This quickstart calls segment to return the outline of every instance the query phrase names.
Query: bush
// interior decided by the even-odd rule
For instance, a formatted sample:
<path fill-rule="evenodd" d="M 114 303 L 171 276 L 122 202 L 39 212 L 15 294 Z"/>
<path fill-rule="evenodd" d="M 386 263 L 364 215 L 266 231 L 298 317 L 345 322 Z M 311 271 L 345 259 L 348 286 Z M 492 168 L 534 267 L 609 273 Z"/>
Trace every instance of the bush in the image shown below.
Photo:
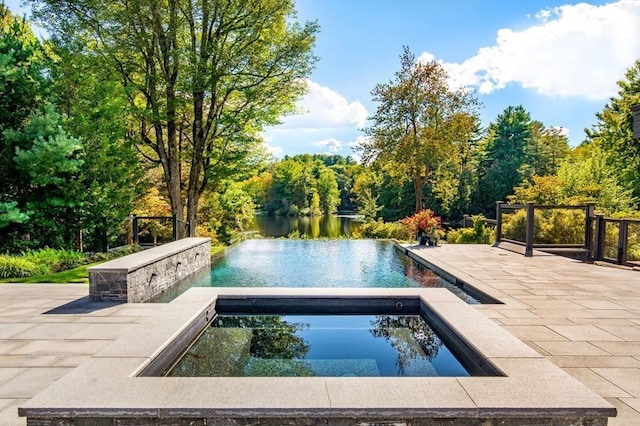
<path fill-rule="evenodd" d="M 71 250 L 57 250 L 49 248 L 31 251 L 19 256 L 0 255 L 0 278 L 17 278 L 50 274 L 60 272 L 78 267 L 89 263 L 105 261 L 140 251 L 142 248 L 137 245 L 131 245 L 106 253 L 102 253 L 88 254 Z"/>
<path fill-rule="evenodd" d="M 12 278 L 34 276 L 46 273 L 46 265 L 38 265 L 31 261 L 19 257 L 15 257 L 4 255 L 0 255 L 0 278 Z"/>
<path fill-rule="evenodd" d="M 564 209 L 551 209 L 549 210 L 537 210 L 534 219 L 534 242 L 537 244 L 583 244 L 585 233 L 584 229 L 585 217 L 584 211 Z M 504 237 L 518 241 L 524 242 L 526 237 L 526 211 L 523 209 L 514 213 L 503 216 L 503 223 L 502 228 Z"/>
<path fill-rule="evenodd" d="M 429 209 L 425 209 L 413 215 L 405 218 L 399 222 L 407 227 L 409 232 L 413 235 L 417 235 L 422 232 L 425 236 L 436 237 L 441 226 L 441 218 L 434 215 L 433 211 Z"/>
<path fill-rule="evenodd" d="M 22 259 L 32 262 L 37 265 L 42 265 L 46 267 L 46 273 L 54 273 L 74 268 L 87 263 L 87 255 L 84 253 L 71 250 L 57 250 L 48 248 L 28 252 L 22 255 Z"/>
<path fill-rule="evenodd" d="M 472 216 L 473 224 L 472 228 L 463 228 L 456 230 L 452 230 L 447 233 L 447 242 L 453 244 L 490 244 L 494 242 L 495 238 L 494 231 L 486 226 L 486 218 L 482 215 Z"/>
<path fill-rule="evenodd" d="M 407 241 L 414 238 L 409 231 L 408 227 L 401 223 L 397 222 L 383 222 L 381 218 L 376 221 L 372 221 L 366 222 L 359 227 L 359 236 L 362 238 L 387 239 L 394 239 Z"/>

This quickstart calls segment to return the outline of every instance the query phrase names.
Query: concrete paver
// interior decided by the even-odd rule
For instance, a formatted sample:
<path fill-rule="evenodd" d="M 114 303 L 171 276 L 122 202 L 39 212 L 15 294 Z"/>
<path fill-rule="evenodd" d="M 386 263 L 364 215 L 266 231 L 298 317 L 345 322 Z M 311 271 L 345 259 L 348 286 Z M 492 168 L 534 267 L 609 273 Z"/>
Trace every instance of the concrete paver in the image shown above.
<path fill-rule="evenodd" d="M 88 301 L 88 286 L 84 284 L 0 284 L 0 426 L 24 426 L 27 420 L 18 416 L 18 407 L 60 378 L 66 375 L 117 338 L 128 332 L 161 306 L 151 304 L 143 306 L 137 305 L 96 304 Z"/>
<path fill-rule="evenodd" d="M 618 410 L 618 416 L 609 420 L 610 425 L 640 425 L 640 272 L 618 268 L 589 264 L 536 252 L 531 258 L 502 249 L 483 245 L 445 245 L 437 247 L 411 247 L 413 252 L 431 264 L 459 278 L 470 276 L 482 286 L 482 290 L 502 301 L 505 305 L 481 305 L 477 309 L 613 404 Z M 513 278 L 511 282 L 501 280 L 508 272 Z"/>

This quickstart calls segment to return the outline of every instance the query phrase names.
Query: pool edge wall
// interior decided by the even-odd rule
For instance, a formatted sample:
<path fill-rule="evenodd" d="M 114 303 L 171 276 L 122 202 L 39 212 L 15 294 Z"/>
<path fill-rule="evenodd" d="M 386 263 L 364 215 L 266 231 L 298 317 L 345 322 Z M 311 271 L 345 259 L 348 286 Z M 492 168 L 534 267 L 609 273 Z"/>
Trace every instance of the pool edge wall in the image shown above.
<path fill-rule="evenodd" d="M 248 424 L 263 425 L 289 424 L 294 425 L 351 425 L 383 422 L 408 425 L 469 424 L 544 424 L 606 425 L 608 416 L 616 416 L 615 408 L 588 388 L 445 289 L 384 289 L 192 288 L 157 312 L 129 334 L 121 337 L 64 377 L 23 405 L 19 410 L 20 416 L 26 416 L 28 425 L 56 425 L 75 424 L 79 421 L 104 424 L 169 424 L 185 422 L 212 425 Z M 138 377 L 140 373 L 186 331 L 205 327 L 212 314 L 218 294 L 248 297 L 271 295 L 293 297 L 336 297 L 343 298 L 382 297 L 418 297 L 427 308 L 460 336 L 483 357 L 507 376 L 501 377 L 340 378 L 281 378 L 277 377 L 221 378 Z"/>
<path fill-rule="evenodd" d="M 195 238 L 186 238 L 132 254 L 88 268 L 89 280 L 89 296 L 92 301 L 103 302 L 140 303 L 146 302 L 195 274 L 211 266 L 211 243 L 210 238 Z"/>

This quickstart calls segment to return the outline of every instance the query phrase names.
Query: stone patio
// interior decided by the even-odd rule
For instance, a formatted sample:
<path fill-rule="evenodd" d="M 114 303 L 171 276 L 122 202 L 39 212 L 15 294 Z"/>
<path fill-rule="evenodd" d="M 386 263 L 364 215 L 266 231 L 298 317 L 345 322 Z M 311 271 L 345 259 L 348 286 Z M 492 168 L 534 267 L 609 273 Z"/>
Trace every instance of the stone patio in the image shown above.
<path fill-rule="evenodd" d="M 616 268 L 585 264 L 567 259 L 537 253 L 531 258 L 497 248 L 473 245 L 452 245 L 439 247 L 411 248 L 414 253 L 465 282 L 502 301 L 501 305 L 475 305 L 476 309 L 596 392 L 617 408 L 618 416 L 609 420 L 610 425 L 640 425 L 640 273 Z M 25 419 L 17 416 L 17 409 L 46 387 L 66 375 L 119 337 L 136 330 L 137 326 L 163 306 L 152 304 L 96 304 L 88 302 L 88 285 L 27 285 L 7 284 L 0 287 L 0 425 L 25 425 Z"/>

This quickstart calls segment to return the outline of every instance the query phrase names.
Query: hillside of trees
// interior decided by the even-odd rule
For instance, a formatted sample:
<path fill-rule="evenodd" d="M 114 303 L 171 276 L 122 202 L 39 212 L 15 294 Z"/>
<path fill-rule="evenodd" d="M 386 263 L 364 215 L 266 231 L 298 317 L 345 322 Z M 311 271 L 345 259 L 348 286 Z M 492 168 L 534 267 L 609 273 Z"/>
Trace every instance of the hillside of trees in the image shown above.
<path fill-rule="evenodd" d="M 293 112 L 297 98 L 305 91 L 302 78 L 308 75 L 316 59 L 312 51 L 318 24 L 295 22 L 292 0 L 275 0 L 246 15 L 239 10 L 200 10 L 189 2 L 176 1 L 159 10 L 144 1 L 129 5 L 137 10 L 121 10 L 104 1 L 90 0 L 80 5 L 70 1 L 40 1 L 34 13 L 52 38 L 38 41 L 27 22 L 0 6 L 0 252 L 14 253 L 44 247 L 75 249 L 81 235 L 84 249 L 94 251 L 123 237 L 131 214 L 158 216 L 176 215 L 195 224 L 191 232 L 225 242 L 235 239 L 257 211 L 273 215 L 315 215 L 355 211 L 369 219 L 398 220 L 427 207 L 448 222 L 458 222 L 465 213 L 494 217 L 496 201 L 574 204 L 596 201 L 598 210 L 607 215 L 637 217 L 640 197 L 640 142 L 633 138 L 631 105 L 640 104 L 640 59 L 618 81 L 619 92 L 598 113 L 582 144 L 572 148 L 563 129 L 537 121 L 523 105 L 508 105 L 486 128 L 480 125 L 478 101 L 470 93 L 449 89 L 446 74 L 437 61 L 416 66 L 413 54 L 405 47 L 396 76 L 372 89 L 372 98 L 380 105 L 363 131 L 366 137 L 351 156 L 309 154 L 273 159 L 265 152 L 260 135 L 265 126 L 276 124 L 282 115 Z M 201 28 L 214 25 L 228 32 L 203 35 Z M 115 29 L 132 33 L 130 38 L 108 33 Z M 135 46 L 124 46 L 122 40 L 135 40 Z"/>

